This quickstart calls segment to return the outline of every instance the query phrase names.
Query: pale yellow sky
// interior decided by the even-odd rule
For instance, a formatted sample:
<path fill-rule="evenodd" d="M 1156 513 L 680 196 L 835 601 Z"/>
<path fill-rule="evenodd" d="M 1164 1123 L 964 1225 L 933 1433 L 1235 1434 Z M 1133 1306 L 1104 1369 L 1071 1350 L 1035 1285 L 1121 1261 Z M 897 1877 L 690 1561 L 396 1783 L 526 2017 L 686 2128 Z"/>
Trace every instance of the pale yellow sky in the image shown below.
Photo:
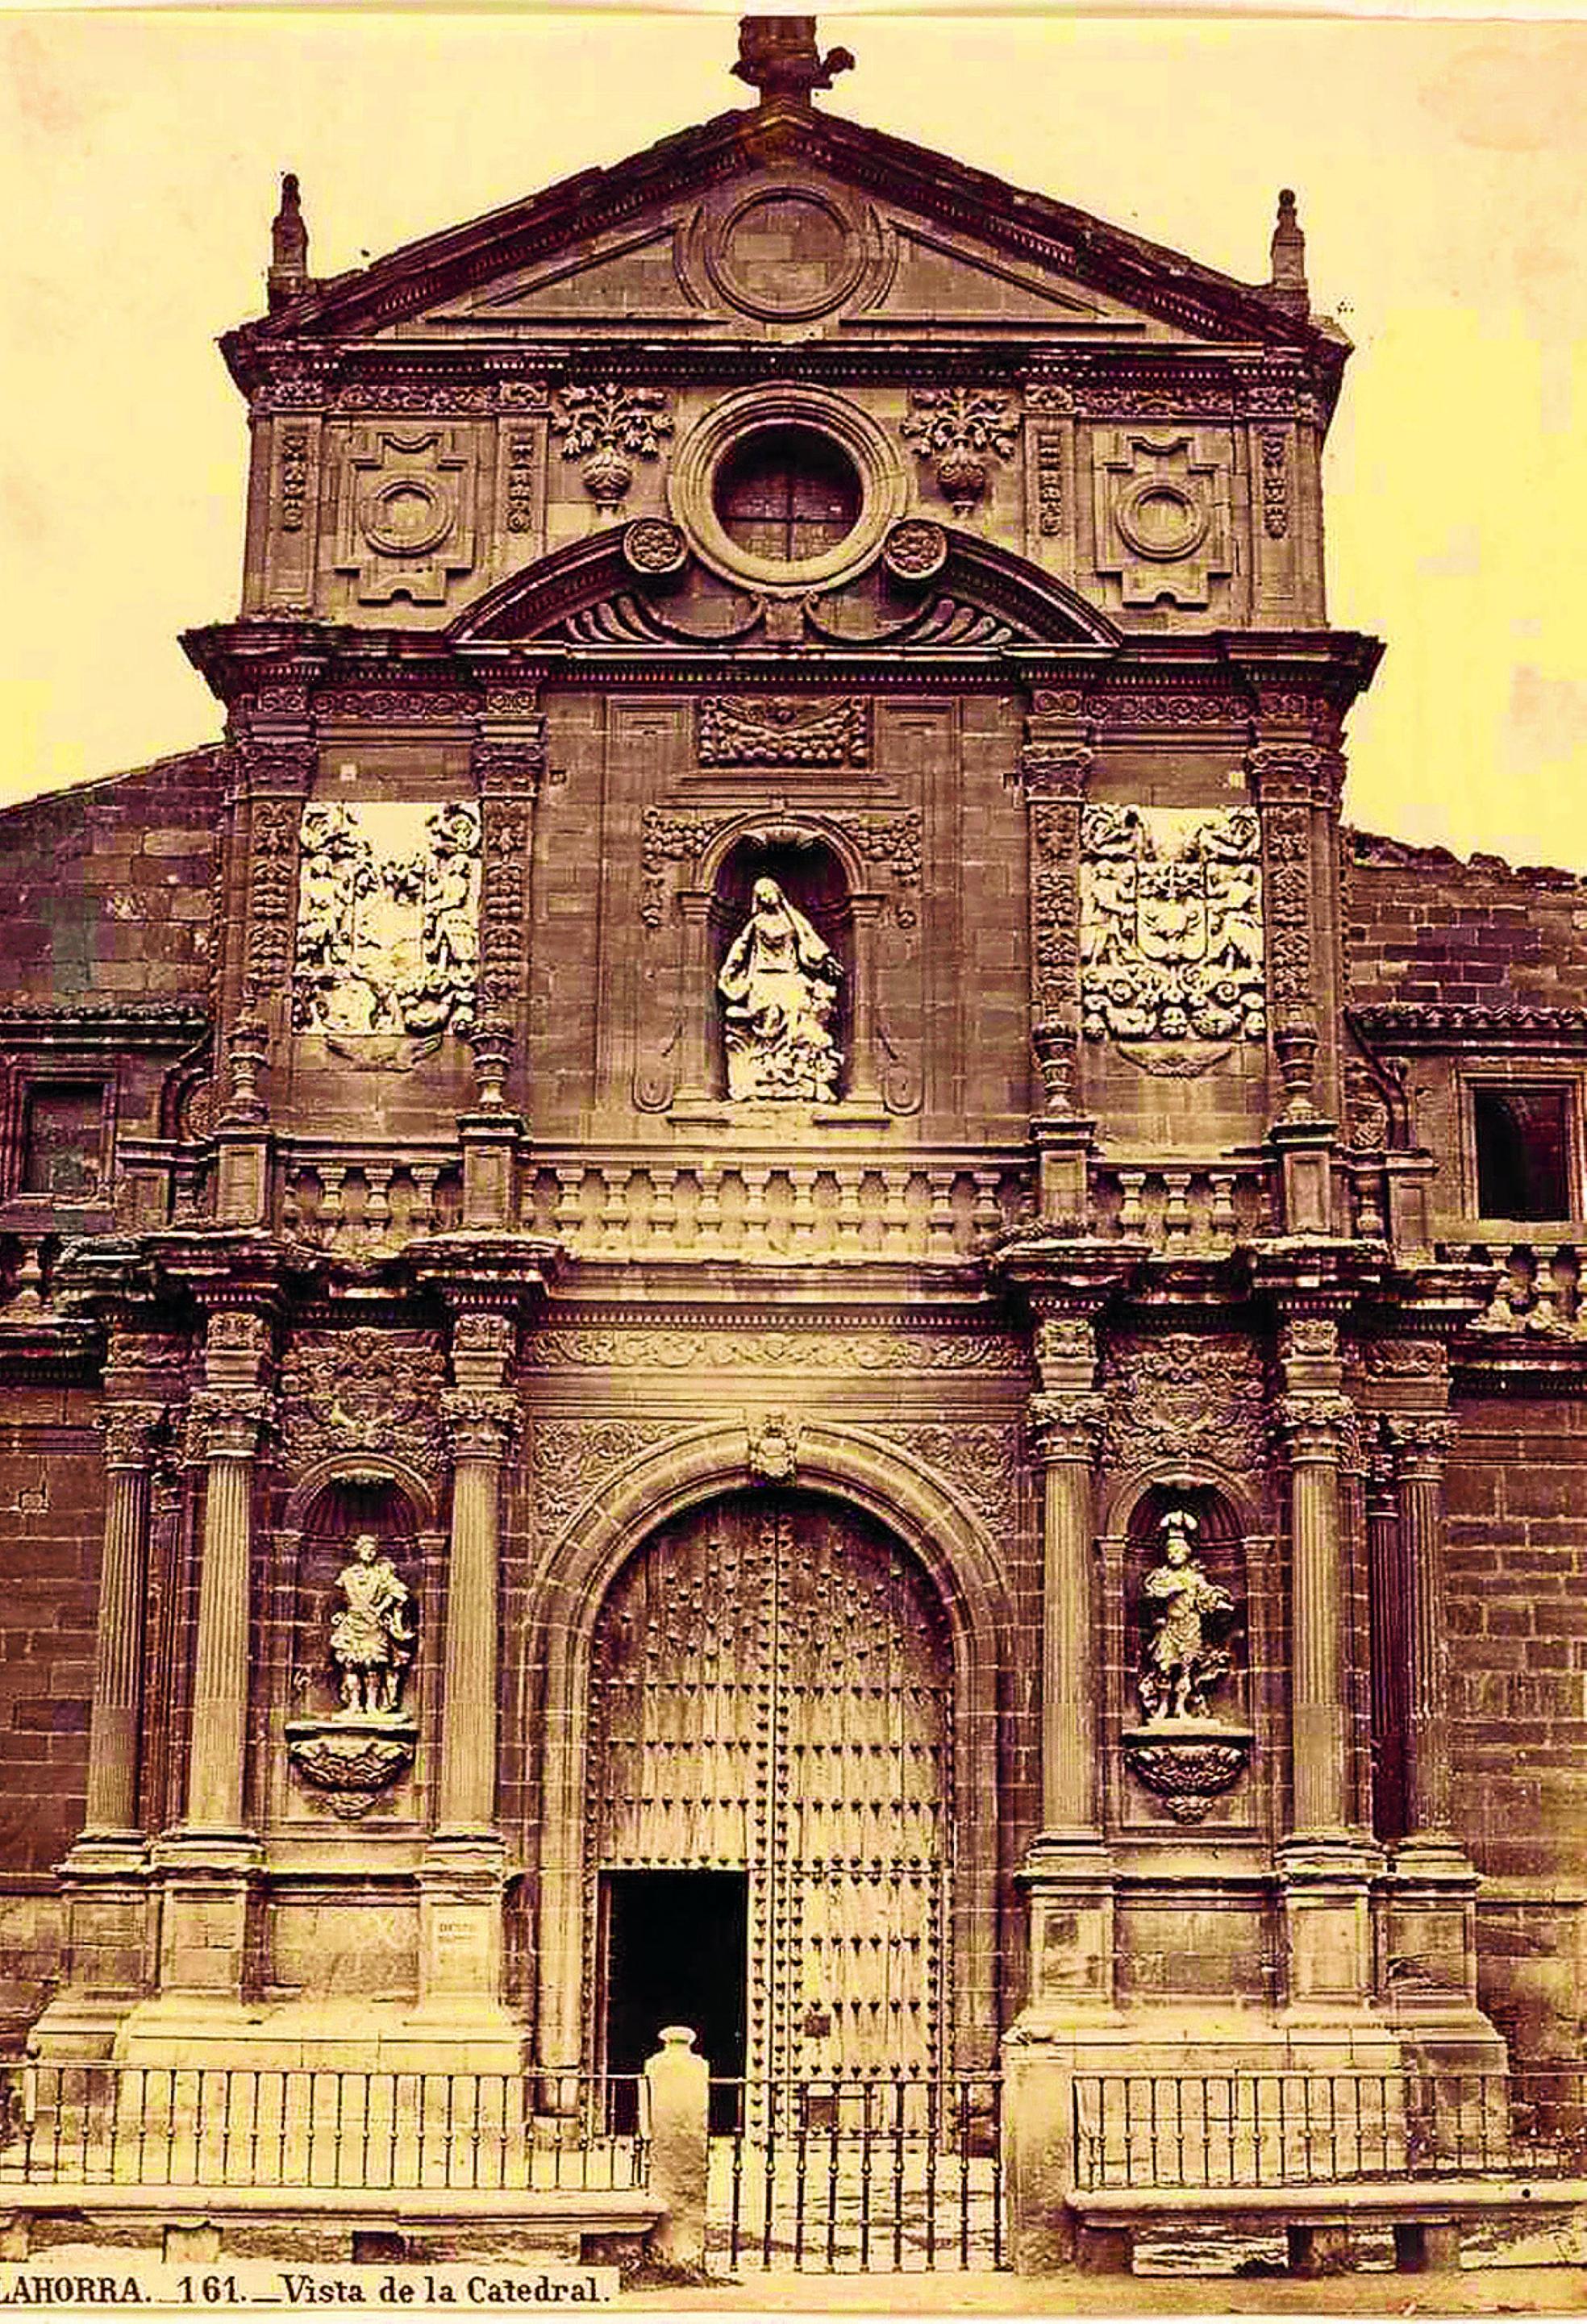
<path fill-rule="evenodd" d="M 821 34 L 858 56 L 826 105 L 1095 211 L 1249 280 L 1264 274 L 1275 189 L 1298 188 L 1315 298 L 1357 341 L 1331 444 L 1329 567 L 1333 619 L 1386 637 L 1389 654 L 1352 724 L 1352 814 L 1404 836 L 1587 869 L 1587 291 L 1581 180 L 1587 143 L 1587 23 L 1287 23 L 955 14 L 940 9 L 824 16 Z M 101 775 L 214 736 L 217 710 L 175 641 L 180 628 L 235 611 L 242 534 L 245 416 L 212 341 L 260 306 L 277 171 L 300 171 L 318 273 L 473 216 L 734 105 L 733 7 L 718 14 L 331 12 L 0 15 L 0 201 L 9 266 L 0 312 L 0 571 L 5 576 L 0 798 Z"/>

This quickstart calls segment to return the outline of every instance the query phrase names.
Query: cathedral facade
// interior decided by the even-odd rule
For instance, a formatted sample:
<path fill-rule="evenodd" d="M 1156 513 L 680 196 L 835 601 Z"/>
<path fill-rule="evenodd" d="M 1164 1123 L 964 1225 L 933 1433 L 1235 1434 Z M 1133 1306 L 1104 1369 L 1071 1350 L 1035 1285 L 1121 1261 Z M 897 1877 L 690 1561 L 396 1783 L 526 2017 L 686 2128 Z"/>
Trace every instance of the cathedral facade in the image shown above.
<path fill-rule="evenodd" d="M 296 181 L 285 180 L 264 313 L 222 343 L 253 431 L 241 609 L 182 641 L 225 715 L 214 746 L 0 814 L 5 1599 L 0 1607 L 0 2002 L 17 2052 L 150 2062 L 631 2071 L 667 2022 L 693 2025 L 717 2075 L 773 2079 L 1006 2070 L 1015 2156 L 1043 2153 L 1076 2064 L 1497 2067 L 1578 2052 L 1587 1943 L 1587 1310 L 1578 1319 L 1587 885 L 1371 839 L 1343 822 L 1345 719 L 1381 648 L 1326 621 L 1319 464 L 1348 346 L 1311 309 L 1293 196 L 1280 195 L 1268 280 L 1250 285 L 818 107 L 834 72 L 805 19 L 746 19 L 739 69 L 753 101 L 640 154 L 328 281 L 312 276 Z"/>

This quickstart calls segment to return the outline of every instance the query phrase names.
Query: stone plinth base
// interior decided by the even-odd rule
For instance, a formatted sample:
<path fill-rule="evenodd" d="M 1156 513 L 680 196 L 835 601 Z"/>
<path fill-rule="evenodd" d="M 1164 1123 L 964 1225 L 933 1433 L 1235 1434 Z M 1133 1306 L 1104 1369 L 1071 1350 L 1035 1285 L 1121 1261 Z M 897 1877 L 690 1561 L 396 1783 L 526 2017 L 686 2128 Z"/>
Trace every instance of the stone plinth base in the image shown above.
<path fill-rule="evenodd" d="M 1508 2069 L 1507 2045 L 1477 2002 L 1475 1903 L 1480 1880 L 1468 1857 L 1453 1837 L 1428 1836 L 1401 1842 L 1394 1850 L 1381 1900 L 1382 1991 L 1385 2008 L 1401 2039 L 1407 2063 L 1430 2075 L 1503 2074 Z"/>
<path fill-rule="evenodd" d="M 517 2077 L 523 2068 L 524 2029 L 500 2006 L 447 2015 L 405 2002 L 365 1999 L 205 2006 L 186 1997 L 161 1997 L 141 2004 L 125 2020 L 115 2045 L 120 2061 L 144 2066 L 393 2074 L 474 2074 Z"/>
<path fill-rule="evenodd" d="M 1382 1854 L 1372 1842 L 1353 1832 L 1291 1834 L 1278 1852 L 1287 1942 L 1287 2015 L 1292 2023 L 1330 2025 L 1368 2009 L 1374 1991 L 1371 1901 L 1372 1883 L 1383 1871 Z"/>
<path fill-rule="evenodd" d="M 63 1982 L 29 2033 L 29 2053 L 42 2060 L 62 2062 L 110 2058 L 122 2024 L 152 1983 L 154 1929 L 146 1853 L 141 1835 L 86 1835 L 75 1844 L 60 1870 L 66 1913 L 66 1937 Z"/>

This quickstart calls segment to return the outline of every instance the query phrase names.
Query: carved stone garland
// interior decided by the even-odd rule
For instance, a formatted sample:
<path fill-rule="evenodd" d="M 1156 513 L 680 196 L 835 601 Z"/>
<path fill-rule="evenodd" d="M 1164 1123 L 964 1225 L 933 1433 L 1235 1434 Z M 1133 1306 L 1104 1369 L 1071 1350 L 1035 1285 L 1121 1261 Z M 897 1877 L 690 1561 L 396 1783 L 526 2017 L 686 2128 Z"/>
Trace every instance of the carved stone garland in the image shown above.
<path fill-rule="evenodd" d="M 551 427 L 562 439 L 562 457 L 579 461 L 586 489 L 601 508 L 619 509 L 633 481 L 635 460 L 658 458 L 663 439 L 672 434 L 673 423 L 665 391 L 609 381 L 594 385 L 568 383 L 553 398 Z"/>

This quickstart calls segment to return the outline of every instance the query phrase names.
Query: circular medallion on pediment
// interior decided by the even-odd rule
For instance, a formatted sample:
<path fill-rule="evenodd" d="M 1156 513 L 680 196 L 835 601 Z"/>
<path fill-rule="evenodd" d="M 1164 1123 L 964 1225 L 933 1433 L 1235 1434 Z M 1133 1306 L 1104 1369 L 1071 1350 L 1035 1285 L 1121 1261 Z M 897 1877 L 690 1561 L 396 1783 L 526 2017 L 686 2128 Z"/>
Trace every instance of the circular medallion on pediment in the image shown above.
<path fill-rule="evenodd" d="M 835 198 L 810 188 L 762 187 L 743 199 L 714 226 L 706 245 L 706 264 L 715 286 L 730 303 L 752 315 L 770 320 L 802 320 L 827 313 L 853 292 L 865 266 L 866 254 L 863 235 Z"/>

